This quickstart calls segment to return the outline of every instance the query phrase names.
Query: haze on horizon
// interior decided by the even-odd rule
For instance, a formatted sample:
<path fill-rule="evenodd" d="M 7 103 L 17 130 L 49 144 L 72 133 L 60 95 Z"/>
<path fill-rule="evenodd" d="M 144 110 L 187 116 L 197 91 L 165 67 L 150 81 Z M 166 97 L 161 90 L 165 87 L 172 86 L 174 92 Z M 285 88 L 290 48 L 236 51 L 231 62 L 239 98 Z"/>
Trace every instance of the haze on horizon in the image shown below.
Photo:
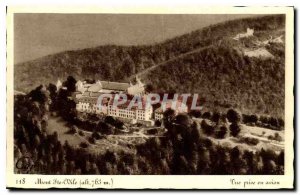
<path fill-rule="evenodd" d="M 248 14 L 220 14 L 216 15 L 208 14 L 203 15 L 187 14 L 166 15 L 160 14 L 61 14 L 19 13 L 14 15 L 14 62 L 15 64 L 32 60 L 48 55 L 68 50 L 74 50 L 95 47 L 108 44 L 121 45 L 139 45 L 152 44 L 166 40 L 204 27 L 213 24 L 229 20 L 257 16 Z"/>

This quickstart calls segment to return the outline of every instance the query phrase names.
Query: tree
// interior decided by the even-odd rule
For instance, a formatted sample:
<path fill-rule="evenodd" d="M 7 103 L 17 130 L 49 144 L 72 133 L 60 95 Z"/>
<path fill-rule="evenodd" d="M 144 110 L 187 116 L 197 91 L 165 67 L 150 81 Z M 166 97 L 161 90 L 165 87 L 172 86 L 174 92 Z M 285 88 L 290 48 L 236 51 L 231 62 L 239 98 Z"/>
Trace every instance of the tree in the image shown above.
<path fill-rule="evenodd" d="M 94 144 L 95 144 L 95 138 L 92 136 L 91 135 L 88 139 L 89 143 Z"/>
<path fill-rule="evenodd" d="M 212 116 L 211 120 L 217 124 L 219 123 L 221 117 L 221 113 L 219 112 L 214 112 Z"/>
<path fill-rule="evenodd" d="M 119 161 L 119 157 L 117 153 L 113 152 L 108 150 L 104 155 L 103 160 L 106 160 L 104 161 L 109 162 L 115 164 Z"/>
<path fill-rule="evenodd" d="M 161 159 L 160 162 L 161 170 L 161 174 L 167 175 L 170 174 L 170 169 L 168 164 L 165 158 L 163 159 Z"/>
<path fill-rule="evenodd" d="M 52 137 L 53 142 L 56 144 L 58 141 L 58 135 L 57 131 L 54 131 L 51 137 Z"/>
<path fill-rule="evenodd" d="M 155 126 L 160 127 L 161 125 L 161 121 L 157 120 L 155 120 Z"/>
<path fill-rule="evenodd" d="M 88 143 L 84 142 L 81 142 L 80 145 L 81 148 L 87 148 L 89 146 Z"/>
<path fill-rule="evenodd" d="M 73 125 L 70 129 L 70 130 L 66 132 L 69 134 L 73 134 L 78 133 L 79 130 L 78 130 L 77 126 Z"/>
<path fill-rule="evenodd" d="M 210 119 L 212 115 L 211 112 L 205 112 L 202 114 L 202 118 L 206 119 Z"/>
<path fill-rule="evenodd" d="M 155 90 L 153 85 L 151 84 L 147 84 L 145 88 L 145 91 L 149 93 L 153 92 Z"/>
<path fill-rule="evenodd" d="M 278 156 L 277 163 L 278 165 L 283 166 L 284 166 L 284 150 L 282 150 Z"/>
<path fill-rule="evenodd" d="M 230 128 L 231 135 L 235 137 L 239 134 L 241 130 L 241 126 L 237 123 L 232 123 L 229 128 Z"/>
<path fill-rule="evenodd" d="M 72 76 L 68 76 L 67 80 L 64 82 L 64 86 L 68 88 L 66 89 L 70 92 L 75 92 L 76 90 L 76 79 Z"/>
<path fill-rule="evenodd" d="M 271 117 L 270 120 L 270 125 L 272 125 L 274 127 L 278 127 L 279 125 L 277 118 L 273 117 Z"/>
<path fill-rule="evenodd" d="M 201 131 L 200 124 L 198 122 L 194 121 L 192 125 L 191 137 L 193 138 L 194 142 L 196 142 L 196 143 L 200 140 L 201 136 Z"/>
<path fill-rule="evenodd" d="M 257 163 L 254 158 L 254 152 L 252 151 L 245 150 L 243 155 L 243 159 L 245 159 L 247 163 L 248 169 L 248 174 L 254 174 L 256 170 Z"/>
<path fill-rule="evenodd" d="M 283 129 L 284 127 L 284 121 L 280 116 L 278 119 L 278 123 L 279 127 Z"/>
<path fill-rule="evenodd" d="M 189 127 L 192 123 L 192 121 L 188 115 L 184 114 L 181 114 L 177 115 L 175 120 L 177 124 L 187 127 Z"/>
<path fill-rule="evenodd" d="M 97 132 L 108 135 L 113 134 L 114 134 L 115 131 L 114 130 L 113 126 L 104 122 L 100 121 L 98 124 L 96 130 L 97 128 Z"/>
<path fill-rule="evenodd" d="M 276 172 L 276 167 L 277 167 L 275 162 L 272 160 L 267 160 L 262 163 L 264 163 L 263 166 L 263 173 L 266 174 L 275 174 Z"/>
<path fill-rule="evenodd" d="M 223 139 L 227 133 L 228 130 L 226 126 L 221 126 L 217 132 L 216 133 L 216 137 L 220 139 Z"/>
<path fill-rule="evenodd" d="M 98 132 L 94 131 L 92 134 L 92 138 L 93 137 L 97 140 L 101 139 L 102 137 Z"/>
<path fill-rule="evenodd" d="M 166 125 L 167 127 L 169 123 L 174 119 L 175 115 L 175 111 L 171 109 L 167 109 L 163 114 L 163 119 L 165 127 Z"/>
<path fill-rule="evenodd" d="M 278 132 L 277 132 L 274 134 L 274 138 L 273 139 L 280 142 L 283 140 L 281 136 L 280 136 Z"/>
<path fill-rule="evenodd" d="M 229 109 L 227 113 L 227 117 L 229 121 L 229 122 L 233 123 L 237 123 L 241 121 L 241 114 L 237 111 L 233 109 Z"/>
<path fill-rule="evenodd" d="M 169 119 L 173 119 L 175 116 L 175 111 L 171 109 L 167 109 L 164 113 L 163 112 L 164 118 Z"/>
<path fill-rule="evenodd" d="M 56 97 L 57 93 L 57 89 L 56 85 L 55 85 L 51 83 L 50 82 L 47 88 L 50 93 L 50 94 L 51 99 L 53 102 Z"/>
<path fill-rule="evenodd" d="M 256 123 L 258 120 L 258 116 L 256 115 L 250 115 L 250 120 L 252 123 Z"/>
<path fill-rule="evenodd" d="M 224 125 L 228 125 L 228 120 L 226 114 L 222 114 L 220 118 L 220 122 Z"/>
<path fill-rule="evenodd" d="M 106 116 L 105 119 L 105 123 L 107 123 L 113 125 L 115 124 L 116 120 L 111 116 Z"/>
<path fill-rule="evenodd" d="M 34 140 L 34 148 L 37 148 L 40 144 L 41 143 L 40 138 L 38 135 L 35 135 Z"/>
<path fill-rule="evenodd" d="M 263 123 L 268 124 L 269 122 L 269 117 L 267 116 L 262 115 L 259 117 L 259 121 L 261 121 Z"/>
<path fill-rule="evenodd" d="M 194 117 L 199 118 L 201 117 L 201 111 L 197 110 L 192 110 L 192 112 L 191 110 L 189 114 Z"/>
<path fill-rule="evenodd" d="M 241 158 L 242 154 L 242 153 L 239 147 L 237 146 L 233 148 L 232 148 L 230 152 L 230 157 L 231 161 L 230 163 L 232 168 L 231 173 L 232 174 L 241 174 L 241 170 L 243 167 L 243 162 Z"/>
<path fill-rule="evenodd" d="M 124 124 L 121 120 L 117 119 L 116 118 L 114 125 L 115 127 L 119 129 L 123 129 L 124 128 Z"/>
<path fill-rule="evenodd" d="M 70 144 L 69 144 L 68 140 L 65 140 L 63 147 L 66 151 L 67 150 L 71 148 Z"/>
<path fill-rule="evenodd" d="M 49 92 L 44 85 L 41 85 L 39 86 L 35 89 L 31 91 L 28 95 L 31 99 L 32 102 L 36 101 L 37 102 L 41 104 L 41 105 L 45 105 L 48 104 L 50 94 Z"/>
<path fill-rule="evenodd" d="M 85 136 L 84 132 L 81 130 L 77 133 L 81 136 Z"/>
<path fill-rule="evenodd" d="M 201 148 L 199 152 L 200 155 L 198 155 L 202 157 L 200 158 L 199 159 L 198 163 L 198 167 L 197 169 L 199 174 L 210 174 L 211 170 L 211 155 L 209 150 L 205 147 L 203 148 Z"/>
<path fill-rule="evenodd" d="M 203 121 L 202 119 L 201 126 L 202 130 L 203 129 L 205 134 L 210 135 L 212 135 L 214 131 L 214 127 L 208 123 L 210 122 L 205 119 Z"/>

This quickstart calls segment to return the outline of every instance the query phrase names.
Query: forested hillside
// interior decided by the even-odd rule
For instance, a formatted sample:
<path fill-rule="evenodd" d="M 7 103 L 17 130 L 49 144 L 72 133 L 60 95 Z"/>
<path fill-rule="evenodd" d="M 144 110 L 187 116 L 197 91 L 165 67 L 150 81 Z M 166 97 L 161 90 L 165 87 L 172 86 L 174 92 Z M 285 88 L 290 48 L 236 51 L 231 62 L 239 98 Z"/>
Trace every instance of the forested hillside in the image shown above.
<path fill-rule="evenodd" d="M 225 46 L 209 48 L 198 53 L 195 53 L 178 60 L 171 62 L 159 67 L 147 74 L 144 79 L 147 83 L 151 83 L 156 90 L 184 93 L 198 93 L 202 99 L 203 106 L 211 109 L 235 107 L 241 109 L 245 113 L 263 113 L 281 116 L 281 114 L 284 109 L 284 60 L 279 58 L 260 60 L 262 59 L 251 58 L 245 57 L 231 47 Z"/>
<path fill-rule="evenodd" d="M 15 65 L 15 89 L 26 92 L 31 90 L 42 83 L 56 82 L 59 77 L 63 81 L 68 75 L 72 75 L 77 79 L 91 78 L 96 79 L 118 81 L 128 80 L 132 76 L 154 66 L 158 66 L 142 75 L 143 80 L 153 85 L 155 90 L 160 91 L 199 93 L 207 107 L 236 107 L 246 112 L 283 116 L 284 104 L 284 44 L 272 43 L 262 47 L 272 54 L 274 58 L 267 58 L 261 57 L 253 58 L 243 55 L 244 50 L 258 47 L 255 43 L 259 41 L 264 41 L 270 37 L 284 36 L 284 29 L 285 19 L 284 15 L 263 16 L 263 17 L 234 20 L 214 25 L 171 39 L 159 44 L 143 46 L 120 46 L 110 45 L 73 51 L 68 51 L 40 58 L 33 61 Z M 255 28 L 254 37 L 237 40 L 232 39 L 236 34 L 245 32 L 247 28 Z"/>

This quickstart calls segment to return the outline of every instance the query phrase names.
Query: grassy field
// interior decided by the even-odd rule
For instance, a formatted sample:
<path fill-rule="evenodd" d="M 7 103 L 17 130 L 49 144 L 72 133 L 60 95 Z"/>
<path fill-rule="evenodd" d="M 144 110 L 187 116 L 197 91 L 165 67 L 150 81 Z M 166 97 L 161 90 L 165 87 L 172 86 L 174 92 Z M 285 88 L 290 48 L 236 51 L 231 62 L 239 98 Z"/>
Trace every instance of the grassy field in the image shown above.
<path fill-rule="evenodd" d="M 221 139 L 211 138 L 212 141 L 218 144 L 232 148 L 236 146 L 244 150 L 248 150 L 255 151 L 261 150 L 262 148 L 266 149 L 270 149 L 276 152 L 280 152 L 284 147 L 284 141 L 278 142 L 279 141 L 270 140 L 265 136 L 258 136 L 253 134 L 253 132 L 257 133 L 257 129 L 255 129 L 251 127 L 243 125 L 244 130 L 239 134 L 239 137 L 233 137 L 229 136 L 223 139 Z M 241 141 L 242 136 L 243 137 L 247 137 L 256 138 L 260 141 L 257 145 L 250 145 Z M 274 132 L 268 132 L 273 135 L 276 131 Z M 262 128 L 262 132 L 267 130 Z M 283 134 L 285 133 L 281 132 L 279 133 Z M 272 131 L 274 130 L 269 130 Z"/>
<path fill-rule="evenodd" d="M 88 143 L 88 139 L 91 135 L 92 133 L 91 132 L 83 131 L 84 135 L 82 136 L 77 133 L 73 134 L 69 134 L 66 132 L 68 132 L 70 128 L 67 123 L 60 118 L 58 117 L 54 117 L 50 116 L 48 122 L 48 133 L 51 134 L 56 131 L 57 131 L 58 135 L 58 137 L 61 143 L 64 144 L 66 140 L 68 141 L 71 146 L 75 147 L 79 147 L 80 143 L 84 142 Z M 96 154 L 100 153 L 104 153 L 108 150 L 115 151 L 120 151 L 122 150 L 128 152 L 134 152 L 134 151 L 130 146 L 130 142 L 128 145 L 128 141 L 132 141 L 132 140 L 124 138 L 123 139 L 119 139 L 116 137 L 108 136 L 108 137 L 100 140 L 96 140 L 96 144 L 90 144 L 89 142 L 89 147 L 86 149 L 90 152 Z"/>
<path fill-rule="evenodd" d="M 238 137 L 233 137 L 228 135 L 223 139 L 218 139 L 213 137 L 209 137 L 214 143 L 218 144 L 232 148 L 236 146 L 237 146 L 244 150 L 249 150 L 254 151 L 261 150 L 262 148 L 266 149 L 270 149 L 277 152 L 281 151 L 284 147 L 284 132 L 286 131 L 277 131 L 269 129 L 259 127 L 255 127 L 249 126 L 242 124 L 242 130 L 239 135 Z M 255 138 L 259 140 L 259 143 L 256 145 L 249 145 L 241 140 L 245 137 Z M 269 140 L 267 136 L 274 136 L 277 132 L 282 139 L 282 141 Z M 201 123 L 202 119 L 194 118 L 197 122 Z"/>
<path fill-rule="evenodd" d="M 83 142 L 89 143 L 89 146 L 87 149 L 90 152 L 95 154 L 100 153 L 100 154 L 104 153 L 108 150 L 117 152 L 121 151 L 133 153 L 135 152 L 134 146 L 138 144 L 144 143 L 148 138 L 153 137 L 153 135 L 147 135 L 144 133 L 144 129 L 142 129 L 138 132 L 134 132 L 130 134 L 114 135 L 108 135 L 104 139 L 96 140 L 95 144 L 90 144 L 88 140 L 92 133 L 87 131 L 82 131 L 84 135 L 82 136 L 77 133 L 73 134 L 69 134 L 67 133 L 70 129 L 67 123 L 60 118 L 56 117 L 50 116 L 48 122 L 48 133 L 51 134 L 57 131 L 59 139 L 62 144 L 67 140 L 71 146 L 75 147 L 79 147 L 80 143 Z"/>
<path fill-rule="evenodd" d="M 108 150 L 116 152 L 125 151 L 123 152 L 135 153 L 135 145 L 145 142 L 148 138 L 154 136 L 145 135 L 142 130 L 138 132 L 134 132 L 128 135 L 109 135 L 102 139 L 96 140 L 96 144 L 90 144 L 87 139 L 91 136 L 91 132 L 83 131 L 84 135 L 82 136 L 77 133 L 73 134 L 67 134 L 70 128 L 67 123 L 60 118 L 51 116 L 48 122 L 48 133 L 51 134 L 56 131 L 57 131 L 59 139 L 63 145 L 67 139 L 71 146 L 78 148 L 81 142 L 89 143 L 87 150 L 92 153 L 97 154 L 103 154 Z M 284 148 L 284 131 L 276 131 L 264 128 L 242 125 L 242 130 L 238 137 L 232 137 L 228 135 L 223 139 L 217 139 L 213 137 L 209 137 L 214 143 L 223 145 L 232 148 L 238 145 L 241 149 L 245 149 L 255 151 L 263 149 L 270 149 L 278 152 Z M 248 137 L 257 138 L 260 142 L 256 145 L 250 145 L 241 141 L 242 137 Z M 273 137 L 276 132 L 282 137 L 282 141 L 269 140 L 268 138 L 271 134 Z M 194 119 L 200 122 L 201 122 L 201 119 Z"/>

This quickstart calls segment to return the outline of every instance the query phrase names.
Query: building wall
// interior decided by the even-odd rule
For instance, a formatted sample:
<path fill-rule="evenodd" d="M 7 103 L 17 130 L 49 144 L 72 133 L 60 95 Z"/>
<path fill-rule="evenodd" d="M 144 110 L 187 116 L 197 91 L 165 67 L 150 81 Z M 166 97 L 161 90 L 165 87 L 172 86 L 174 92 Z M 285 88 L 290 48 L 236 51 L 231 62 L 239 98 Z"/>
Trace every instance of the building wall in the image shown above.
<path fill-rule="evenodd" d="M 83 94 L 84 91 L 88 91 L 88 88 L 91 87 L 91 84 L 85 84 L 81 82 L 77 82 L 76 86 L 78 91 L 81 93 L 77 94 L 76 95 L 76 110 L 80 112 L 86 112 L 90 113 L 103 114 L 111 116 L 116 117 L 131 119 L 143 121 L 150 121 L 152 116 L 153 111 L 152 106 L 147 107 L 141 110 L 137 109 L 131 109 L 133 110 L 119 108 L 115 109 L 110 105 L 106 106 L 101 106 L 101 108 L 100 109 L 97 105 L 97 97 L 96 99 L 87 95 Z M 144 84 L 142 83 L 138 80 L 138 82 L 136 85 L 132 85 L 129 87 L 124 91 L 117 91 L 117 92 L 122 93 L 128 93 L 132 95 L 144 95 L 145 90 L 144 88 Z M 109 89 L 103 88 L 99 90 L 102 92 L 100 93 L 109 93 L 116 92 L 115 89 L 114 91 Z M 85 90 L 82 89 L 84 88 Z"/>
<path fill-rule="evenodd" d="M 123 118 L 133 119 L 140 120 L 148 121 L 151 120 L 151 116 L 153 111 L 152 108 L 153 107 L 150 107 L 146 109 L 141 110 L 137 109 L 133 110 L 135 109 L 129 110 L 131 109 L 113 108 L 113 106 L 109 105 L 108 108 L 108 115 L 111 116 Z"/>
<path fill-rule="evenodd" d="M 81 102 L 80 102 L 76 104 L 76 110 L 80 111 L 81 112 L 87 112 L 88 111 L 90 106 L 89 107 L 89 103 Z"/>
<path fill-rule="evenodd" d="M 162 120 L 163 118 L 163 113 L 161 113 L 155 112 L 154 115 L 154 119 L 157 120 Z"/>

